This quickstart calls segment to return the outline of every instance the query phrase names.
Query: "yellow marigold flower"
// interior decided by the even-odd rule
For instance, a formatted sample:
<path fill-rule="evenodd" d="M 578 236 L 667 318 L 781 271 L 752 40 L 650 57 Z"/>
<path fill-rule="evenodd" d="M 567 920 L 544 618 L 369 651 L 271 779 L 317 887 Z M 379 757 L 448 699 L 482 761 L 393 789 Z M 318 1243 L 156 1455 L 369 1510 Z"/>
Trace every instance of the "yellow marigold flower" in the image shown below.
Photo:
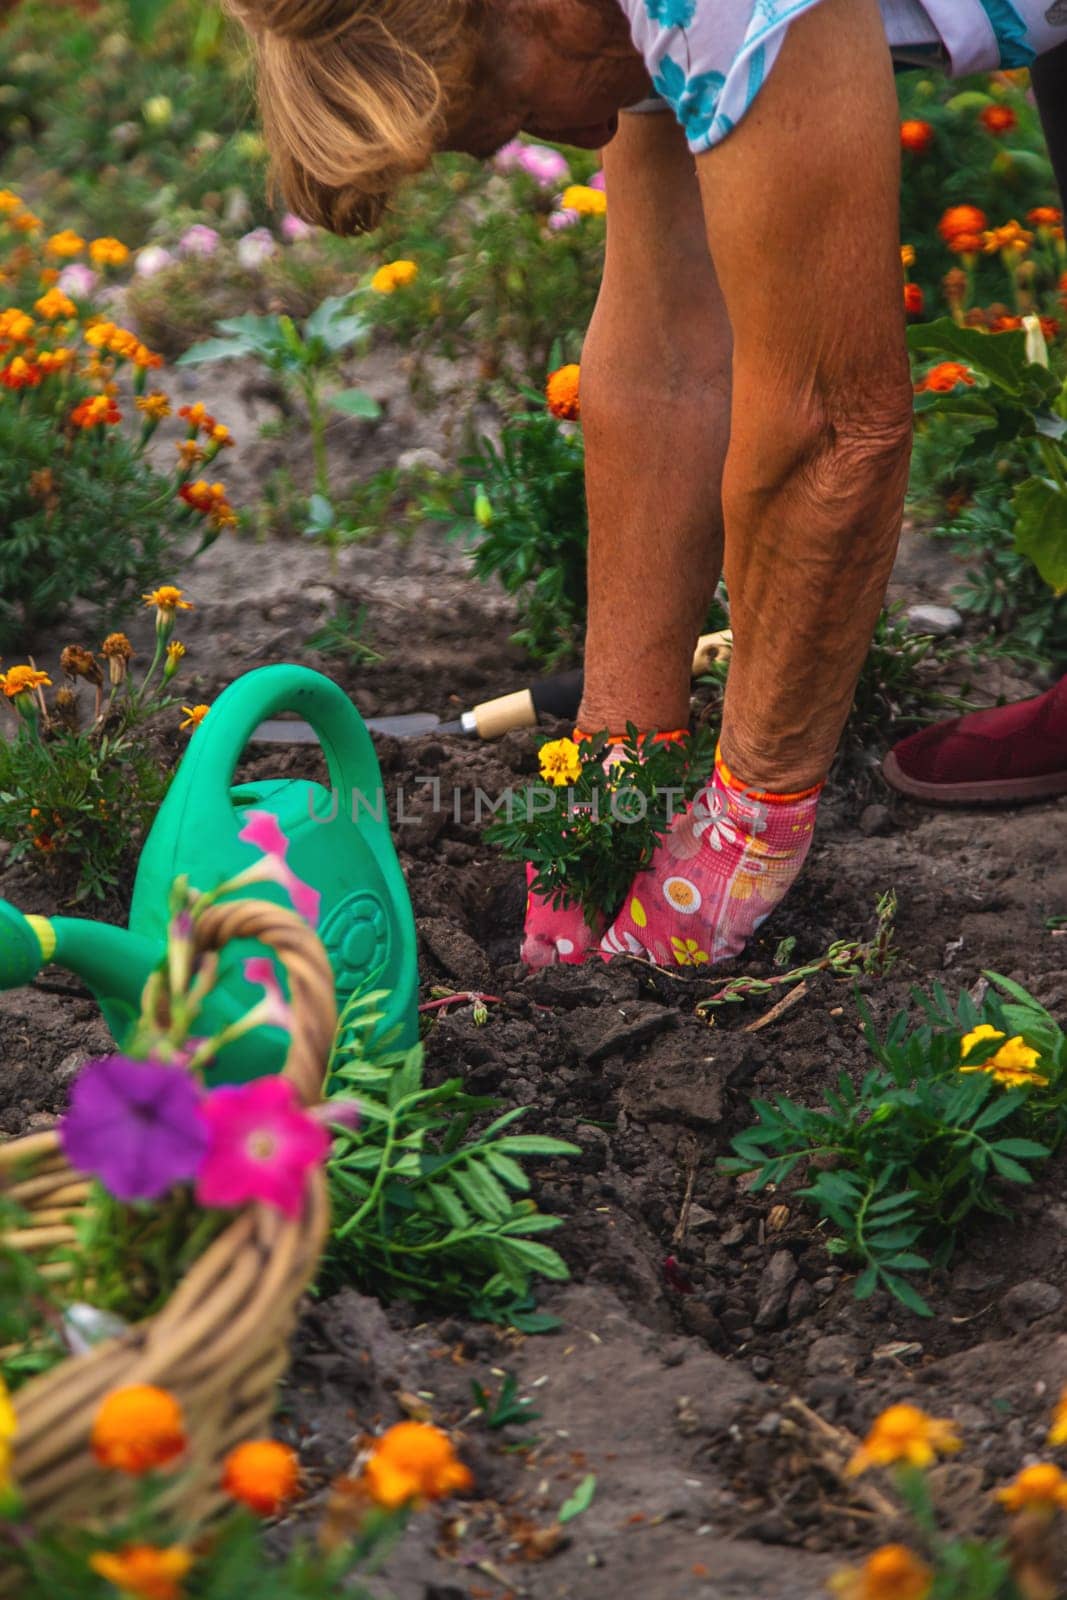
<path fill-rule="evenodd" d="M 900 250 L 902 266 L 908 269 L 915 264 L 916 254 L 914 246 L 907 244 L 903 244 Z"/>
<path fill-rule="evenodd" d="M 61 258 L 68 258 L 79 255 L 85 249 L 85 240 L 71 229 L 67 228 L 50 237 L 46 243 L 45 248 L 46 252 Z"/>
<path fill-rule="evenodd" d="M 0 215 L 8 215 L 22 208 L 24 203 L 22 198 L 9 189 L 3 188 L 0 192 Z"/>
<path fill-rule="evenodd" d="M 1011 1484 L 997 1492 L 996 1498 L 1010 1511 L 1030 1509 L 1051 1513 L 1067 1506 L 1067 1480 L 1059 1467 L 1051 1463 L 1041 1463 L 1022 1469 Z"/>
<path fill-rule="evenodd" d="M 61 346 L 53 350 L 44 350 L 39 353 L 36 359 L 38 365 L 42 372 L 48 374 L 60 371 L 71 365 L 74 359 L 74 352 L 69 348 Z"/>
<path fill-rule="evenodd" d="M 210 710 L 210 705 L 202 703 L 194 706 L 182 705 L 183 719 L 179 724 L 180 730 L 193 729 L 200 726 Z"/>
<path fill-rule="evenodd" d="M 153 606 L 159 611 L 168 612 L 172 615 L 177 610 L 190 610 L 195 607 L 183 598 L 184 590 L 172 585 L 162 585 L 154 590 L 143 594 L 141 599 L 149 606 Z"/>
<path fill-rule="evenodd" d="M 9 307 L 0 313 L 0 340 L 16 343 L 24 342 L 31 336 L 34 330 L 33 319 L 17 307 Z"/>
<path fill-rule="evenodd" d="M 229 1452 L 223 1464 L 222 1487 L 231 1498 L 245 1505 L 258 1514 L 267 1516 L 276 1514 L 296 1493 L 299 1481 L 299 1464 L 295 1452 L 283 1443 L 269 1439 L 245 1442 Z"/>
<path fill-rule="evenodd" d="M 931 1591 L 935 1575 L 931 1568 L 904 1545 L 895 1544 L 884 1546 L 872 1553 L 860 1568 L 843 1569 L 830 1579 L 830 1591 L 841 1600 L 925 1600 Z"/>
<path fill-rule="evenodd" d="M 985 1072 L 991 1074 L 997 1082 L 1006 1087 L 1024 1086 L 1029 1084 L 1048 1085 L 1049 1077 L 1035 1070 L 1041 1053 L 1026 1044 L 1021 1035 L 1007 1040 L 1005 1034 L 988 1024 L 981 1024 L 961 1039 L 962 1062 L 959 1070 L 963 1073 Z M 965 1060 L 975 1045 L 983 1041 L 1005 1039 L 1005 1044 L 986 1062 L 967 1065 Z"/>
<path fill-rule="evenodd" d="M 391 294 L 398 288 L 409 285 L 417 278 L 419 271 L 417 263 L 407 259 L 399 259 L 381 266 L 373 275 L 370 286 L 373 291 L 385 294 Z"/>
<path fill-rule="evenodd" d="M 585 185 L 569 185 L 563 192 L 560 203 L 561 209 L 574 211 L 582 215 L 603 215 L 607 208 L 607 197 L 604 191 Z"/>
<path fill-rule="evenodd" d="M 952 1453 L 960 1448 L 960 1440 L 952 1423 L 948 1420 L 932 1418 L 918 1408 L 909 1404 L 898 1404 L 882 1412 L 876 1419 L 866 1439 L 848 1465 L 848 1475 L 856 1476 L 874 1466 L 889 1466 L 901 1464 L 922 1468 L 932 1465 L 938 1455 Z"/>
<path fill-rule="evenodd" d="M 186 647 L 179 641 L 174 640 L 167 644 L 163 670 L 163 681 L 167 682 L 173 677 L 186 653 Z"/>
<path fill-rule="evenodd" d="M 44 687 L 51 687 L 52 681 L 47 674 L 29 665 L 17 665 L 0 675 L 0 688 L 6 697 L 13 699 L 20 694 Z"/>
<path fill-rule="evenodd" d="M 204 459 L 204 453 L 199 444 L 192 437 L 176 442 L 176 448 L 179 454 L 182 467 L 189 471 Z"/>
<path fill-rule="evenodd" d="M 571 363 L 557 369 L 548 376 L 545 390 L 547 406 L 551 414 L 563 420 L 577 420 L 580 416 L 580 365 Z"/>
<path fill-rule="evenodd" d="M 234 441 L 230 429 L 224 424 L 216 422 L 210 430 L 209 436 L 210 442 L 219 447 L 233 447 Z"/>
<path fill-rule="evenodd" d="M 106 1396 L 97 1410 L 92 1426 L 91 1443 L 93 1454 L 100 1465 L 133 1475 L 140 1475 L 171 1462 L 185 1450 L 186 1438 L 181 1407 L 173 1395 L 157 1386 L 138 1383 L 115 1390 Z"/>
<path fill-rule="evenodd" d="M 193 1555 L 183 1546 L 159 1547 L 143 1544 L 130 1544 L 112 1552 L 98 1552 L 89 1556 L 89 1567 L 110 1583 L 125 1597 L 132 1597 L 136 1600 L 181 1600 L 182 1592 L 181 1584 L 193 1565 Z"/>
<path fill-rule="evenodd" d="M 363 1473 L 363 1483 L 374 1502 L 387 1509 L 397 1509 L 414 1501 L 439 1499 L 472 1486 L 473 1478 L 468 1468 L 457 1459 L 451 1442 L 445 1433 L 432 1425 L 409 1421 L 394 1425 L 378 1440 Z"/>
<path fill-rule="evenodd" d="M 579 747 L 573 740 L 566 738 L 549 742 L 542 746 L 539 753 L 540 777 L 558 787 L 573 785 L 580 777 L 582 765 Z"/>
<path fill-rule="evenodd" d="M 118 330 L 112 321 L 104 319 L 92 323 L 86 328 L 83 336 L 85 343 L 96 349 L 108 348 L 111 340 Z"/>
<path fill-rule="evenodd" d="M 100 267 L 121 266 L 129 259 L 129 248 L 116 238 L 109 236 L 94 239 L 89 246 L 89 256 L 94 266 Z"/>
<path fill-rule="evenodd" d="M 149 420 L 157 423 L 171 414 L 171 408 L 167 394 L 160 391 L 153 391 L 147 395 L 139 397 L 135 400 L 135 405 Z"/>
<path fill-rule="evenodd" d="M 4 1380 L 0 1375 L 0 1507 L 12 1488 L 11 1469 L 13 1454 L 13 1443 L 17 1430 L 17 1421 L 13 1406 Z"/>

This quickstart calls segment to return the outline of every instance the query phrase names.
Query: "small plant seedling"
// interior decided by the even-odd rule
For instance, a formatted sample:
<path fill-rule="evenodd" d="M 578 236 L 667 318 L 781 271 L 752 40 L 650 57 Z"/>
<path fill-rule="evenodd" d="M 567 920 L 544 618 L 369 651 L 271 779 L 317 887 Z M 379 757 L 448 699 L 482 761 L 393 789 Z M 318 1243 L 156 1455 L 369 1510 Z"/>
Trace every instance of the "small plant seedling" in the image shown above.
<path fill-rule="evenodd" d="M 341 601 L 332 615 L 307 641 L 309 647 L 325 654 L 347 658 L 350 664 L 368 665 L 383 660 L 382 655 L 363 636 L 367 618 L 367 606 L 361 606 L 353 613 L 345 602 Z"/>
<path fill-rule="evenodd" d="M 527 1423 L 538 1420 L 541 1414 L 532 1408 L 534 1402 L 519 1395 L 517 1381 L 512 1373 L 506 1373 L 498 1393 L 494 1398 L 478 1381 L 472 1380 L 472 1391 L 476 1405 L 482 1413 L 487 1426 L 491 1429 L 500 1429 L 516 1423 Z"/>
<path fill-rule="evenodd" d="M 596 1474 L 589 1473 L 585 1476 L 561 1507 L 558 1516 L 559 1523 L 563 1525 L 573 1520 L 588 1510 L 594 1500 L 597 1484 Z"/>

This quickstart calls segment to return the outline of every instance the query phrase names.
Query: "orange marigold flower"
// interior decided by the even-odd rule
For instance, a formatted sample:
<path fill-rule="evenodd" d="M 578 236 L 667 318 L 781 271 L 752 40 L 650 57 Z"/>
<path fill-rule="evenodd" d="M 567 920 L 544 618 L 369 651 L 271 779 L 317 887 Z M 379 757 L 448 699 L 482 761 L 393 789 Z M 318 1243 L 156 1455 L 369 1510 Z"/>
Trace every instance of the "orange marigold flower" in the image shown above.
<path fill-rule="evenodd" d="M 23 233 L 32 233 L 40 229 L 42 225 L 41 218 L 30 211 L 25 211 L 11 216 L 9 226 Z"/>
<path fill-rule="evenodd" d="M 228 447 L 233 447 L 235 443 L 230 430 L 226 425 L 215 422 L 209 432 L 209 440 L 219 448 Z"/>
<path fill-rule="evenodd" d="M 28 362 L 21 356 L 16 356 L 9 364 L 0 371 L 0 383 L 13 391 L 37 386 L 41 381 L 43 375 L 39 364 Z"/>
<path fill-rule="evenodd" d="M 910 244 L 902 244 L 900 248 L 900 253 L 902 266 L 907 269 L 914 265 L 916 260 L 916 252 L 914 246 Z"/>
<path fill-rule="evenodd" d="M 17 307 L 10 307 L 0 312 L 0 340 L 10 343 L 22 343 L 29 339 L 34 330 L 33 319 Z"/>
<path fill-rule="evenodd" d="M 47 674 L 30 665 L 17 665 L 0 675 L 0 689 L 7 698 L 12 699 L 23 693 L 33 691 L 39 688 L 52 686 L 52 681 Z"/>
<path fill-rule="evenodd" d="M 363 1472 L 363 1483 L 376 1504 L 388 1509 L 396 1509 L 417 1500 L 435 1500 L 471 1487 L 473 1479 L 469 1469 L 457 1459 L 451 1441 L 443 1431 L 429 1424 L 407 1421 L 393 1426 L 378 1440 Z"/>
<path fill-rule="evenodd" d="M 974 374 L 966 364 L 952 361 L 944 361 L 932 367 L 915 386 L 916 392 L 948 393 L 960 385 L 973 386 L 975 382 Z"/>
<path fill-rule="evenodd" d="M 187 471 L 204 460 L 204 452 L 194 438 L 187 438 L 176 443 L 176 448 L 179 454 L 182 467 Z"/>
<path fill-rule="evenodd" d="M 1053 1413 L 1052 1422 L 1047 1440 L 1050 1445 L 1057 1446 L 1067 1443 L 1067 1388 L 1063 1388 Z"/>
<path fill-rule="evenodd" d="M 942 239 L 951 246 L 954 239 L 960 235 L 972 235 L 979 234 L 987 227 L 987 218 L 984 212 L 972 205 L 965 204 L 948 208 L 943 214 L 938 224 L 937 230 Z"/>
<path fill-rule="evenodd" d="M 79 254 L 85 249 L 85 240 L 71 229 L 67 228 L 50 237 L 46 243 L 45 248 L 46 252 L 61 258 L 69 258 Z"/>
<path fill-rule="evenodd" d="M 299 1464 L 295 1452 L 283 1443 L 269 1439 L 250 1441 L 239 1445 L 228 1454 L 223 1464 L 222 1487 L 227 1494 L 260 1515 L 274 1515 L 296 1494 L 299 1478 Z"/>
<path fill-rule="evenodd" d="M 54 267 L 44 267 L 40 269 L 38 276 L 39 283 L 42 288 L 46 289 L 55 285 L 60 275 L 59 270 Z"/>
<path fill-rule="evenodd" d="M 1033 242 L 1033 233 L 1022 228 L 1018 222 L 1014 219 L 1003 225 L 986 231 L 982 235 L 982 247 L 986 254 L 1003 253 L 1023 255 Z"/>
<path fill-rule="evenodd" d="M 52 287 L 36 300 L 34 309 L 40 317 L 50 321 L 77 317 L 77 309 L 73 301 L 62 291 L 56 287 Z"/>
<path fill-rule="evenodd" d="M 191 427 L 199 428 L 209 416 L 206 406 L 201 402 L 181 406 L 178 413 L 179 417 L 189 422 Z"/>
<path fill-rule="evenodd" d="M 115 1551 L 96 1552 L 89 1556 L 89 1567 L 110 1583 L 125 1597 L 133 1597 L 137 1600 L 181 1600 L 183 1580 L 193 1565 L 193 1555 L 183 1545 L 163 1548 L 145 1544 L 128 1544 Z"/>
<path fill-rule="evenodd" d="M 160 391 L 153 391 L 147 395 L 136 398 L 135 405 L 150 421 L 157 423 L 171 414 L 171 408 L 167 394 Z"/>
<path fill-rule="evenodd" d="M 580 401 L 579 394 L 580 368 L 578 364 L 571 363 L 555 370 L 548 378 L 545 391 L 548 409 L 554 416 L 565 420 L 577 420 L 580 415 Z"/>
<path fill-rule="evenodd" d="M 46 375 L 63 370 L 72 364 L 74 360 L 74 352 L 69 348 L 61 346 L 53 350 L 44 350 L 39 353 L 36 359 L 41 371 Z"/>
<path fill-rule="evenodd" d="M 949 247 L 954 253 L 964 256 L 980 254 L 983 249 L 984 241 L 982 235 L 962 233 L 953 237 L 949 242 Z"/>
<path fill-rule="evenodd" d="M 1011 132 L 1017 127 L 1018 119 L 1014 110 L 1009 105 L 995 104 L 983 109 L 979 116 L 979 120 L 988 132 L 995 136 L 1001 136 Z"/>
<path fill-rule="evenodd" d="M 1034 228 L 1055 228 L 1063 223 L 1063 214 L 1061 210 L 1048 206 L 1043 206 L 1032 209 L 1027 216 L 1027 220 Z"/>
<path fill-rule="evenodd" d="M 94 266 L 101 267 L 121 266 L 129 259 L 129 248 L 116 238 L 109 236 L 94 239 L 89 246 L 89 256 Z"/>
<path fill-rule="evenodd" d="M 916 316 L 922 316 L 924 308 L 924 295 L 920 285 L 912 283 L 904 284 L 903 292 L 905 312 L 909 315 Z"/>
<path fill-rule="evenodd" d="M 87 398 L 78 404 L 71 413 L 71 421 L 74 426 L 86 429 L 103 425 L 114 425 L 121 421 L 122 415 L 110 394 L 102 394 Z"/>
<path fill-rule="evenodd" d="M 225 487 L 220 483 L 209 484 L 206 479 L 199 479 L 194 482 L 181 485 L 178 492 L 181 499 L 195 510 L 207 514 L 218 504 L 226 500 Z"/>
<path fill-rule="evenodd" d="M 1050 1514 L 1057 1510 L 1067 1508 L 1067 1480 L 1059 1467 L 1050 1463 L 1039 1463 L 1021 1470 L 1012 1483 L 997 1492 L 996 1498 L 1010 1511 L 1032 1509 Z"/>
<path fill-rule="evenodd" d="M 193 706 L 182 705 L 181 709 L 183 717 L 179 724 L 179 730 L 194 729 L 202 723 L 210 709 L 209 705 L 201 703 Z"/>
<path fill-rule="evenodd" d="M 417 278 L 419 270 L 417 263 L 406 259 L 400 259 L 385 264 L 373 274 L 370 284 L 372 291 L 383 294 L 391 294 L 399 288 L 407 286 Z"/>
<path fill-rule="evenodd" d="M 185 1451 L 186 1439 L 182 1410 L 176 1398 L 166 1390 L 153 1385 L 139 1384 L 116 1389 L 107 1395 L 97 1410 L 92 1426 L 91 1445 L 95 1459 L 103 1466 L 133 1475 L 140 1475 L 171 1462 Z"/>
<path fill-rule="evenodd" d="M 904 150 L 914 154 L 922 154 L 929 148 L 935 137 L 935 130 L 929 122 L 916 119 L 902 121 L 900 128 L 901 144 Z"/>
<path fill-rule="evenodd" d="M 24 203 L 22 198 L 9 189 L 0 189 L 0 215 L 8 215 L 21 209 Z"/>
<path fill-rule="evenodd" d="M 142 598 L 146 605 L 154 607 L 159 611 L 164 611 L 172 614 L 178 610 L 188 611 L 194 609 L 192 603 L 185 600 L 183 590 L 173 585 L 162 585 L 154 590 L 143 594 Z"/>
<path fill-rule="evenodd" d="M 989 325 L 989 332 L 994 333 L 1000 333 L 1019 330 L 1023 325 L 1022 317 L 1012 314 L 1003 314 L 994 318 Z"/>
<path fill-rule="evenodd" d="M 898 1404 L 887 1409 L 877 1417 L 866 1439 L 849 1463 L 847 1471 L 850 1476 L 859 1475 L 873 1466 L 887 1466 L 902 1464 L 922 1468 L 932 1465 L 939 1454 L 953 1453 L 960 1448 L 960 1440 L 951 1421 L 931 1417 L 920 1409 L 909 1404 Z"/>
<path fill-rule="evenodd" d="M 841 1600 L 926 1600 L 932 1589 L 935 1575 L 932 1569 L 904 1545 L 885 1545 L 871 1554 L 860 1568 L 843 1569 L 830 1579 L 830 1591 Z"/>

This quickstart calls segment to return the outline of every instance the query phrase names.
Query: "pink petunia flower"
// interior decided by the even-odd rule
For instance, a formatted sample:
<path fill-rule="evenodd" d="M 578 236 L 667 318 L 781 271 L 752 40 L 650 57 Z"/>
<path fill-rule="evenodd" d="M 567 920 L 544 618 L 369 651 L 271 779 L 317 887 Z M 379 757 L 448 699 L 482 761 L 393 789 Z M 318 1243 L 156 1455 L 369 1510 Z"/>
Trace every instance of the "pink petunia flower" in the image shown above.
<path fill-rule="evenodd" d="M 244 975 L 248 983 L 262 985 L 265 991 L 264 997 L 254 1008 L 255 1025 L 275 1026 L 287 1031 L 291 1031 L 292 1021 L 291 1009 L 279 984 L 273 960 L 268 956 L 248 958 L 244 964 Z"/>
<path fill-rule="evenodd" d="M 226 1208 L 257 1202 L 274 1207 L 293 1220 L 299 1216 L 304 1202 L 309 1172 L 325 1159 L 331 1142 L 327 1130 L 301 1107 L 294 1085 L 285 1077 L 269 1076 L 240 1085 L 227 1085 L 210 1092 L 202 1103 L 201 1114 L 208 1131 L 208 1148 L 197 1178 L 196 1197 L 202 1206 Z"/>
<path fill-rule="evenodd" d="M 289 842 L 273 813 L 255 810 L 248 813 L 245 825 L 239 834 L 241 840 L 254 846 L 263 852 L 263 860 L 243 872 L 229 884 L 232 889 L 259 882 L 275 882 L 287 891 L 295 909 L 313 928 L 317 926 L 321 894 L 299 879 L 286 862 Z"/>

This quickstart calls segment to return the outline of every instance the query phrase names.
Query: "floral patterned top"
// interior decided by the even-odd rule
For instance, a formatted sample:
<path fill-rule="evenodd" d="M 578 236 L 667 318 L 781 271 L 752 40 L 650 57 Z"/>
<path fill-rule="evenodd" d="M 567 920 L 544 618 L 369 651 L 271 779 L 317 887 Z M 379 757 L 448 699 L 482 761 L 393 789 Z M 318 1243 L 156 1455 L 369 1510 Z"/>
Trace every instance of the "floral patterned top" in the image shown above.
<path fill-rule="evenodd" d="M 752 105 L 775 62 L 790 24 L 820 0 L 620 0 L 636 44 L 648 68 L 656 95 L 673 110 L 695 154 L 706 151 L 726 136 Z M 907 63 L 932 52 L 956 75 L 977 71 L 1023 66 L 1067 39 L 1067 0 L 881 0 L 890 47 Z"/>

